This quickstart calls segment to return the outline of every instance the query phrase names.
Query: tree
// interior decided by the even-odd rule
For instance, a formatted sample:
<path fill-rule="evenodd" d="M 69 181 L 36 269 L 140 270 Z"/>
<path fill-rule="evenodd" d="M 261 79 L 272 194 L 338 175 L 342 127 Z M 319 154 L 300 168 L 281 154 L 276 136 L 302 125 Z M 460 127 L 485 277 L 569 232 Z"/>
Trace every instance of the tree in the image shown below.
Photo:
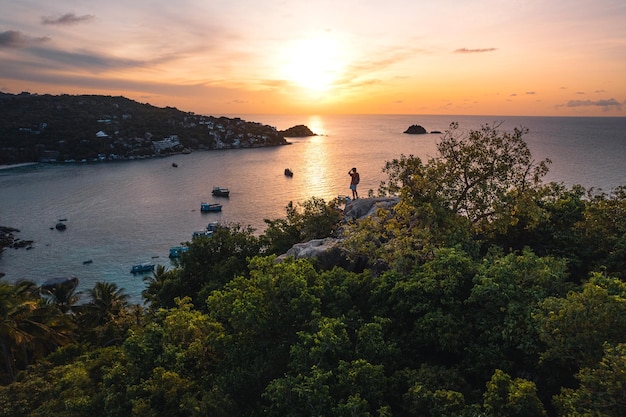
<path fill-rule="evenodd" d="M 444 208 L 452 213 L 464 216 L 479 230 L 505 213 L 514 211 L 519 198 L 527 191 L 539 185 L 542 177 L 547 173 L 549 160 L 545 160 L 538 163 L 534 161 L 523 137 L 527 129 L 516 127 L 512 133 L 499 131 L 500 124 L 484 125 L 478 130 L 471 130 L 465 135 L 458 132 L 458 123 L 452 123 L 437 145 L 438 155 L 425 164 L 413 157 L 388 162 L 384 170 L 389 173 L 389 182 L 381 184 L 381 192 L 386 193 L 400 192 L 403 199 L 414 205 L 419 202 L 429 202 L 435 209 Z"/>
<path fill-rule="evenodd" d="M 92 326 L 99 326 L 113 320 L 123 313 L 128 304 L 129 295 L 125 293 L 123 289 L 118 287 L 117 284 L 108 282 L 97 282 L 93 289 L 89 290 L 90 301 L 83 307 L 82 312 L 81 321 L 86 324 Z"/>
<path fill-rule="evenodd" d="M 480 378 L 489 377 L 483 372 L 489 372 L 496 367 L 510 373 L 513 369 L 535 372 L 541 347 L 538 334 L 537 323 L 534 316 L 538 309 L 537 304 L 550 297 L 560 297 L 573 287 L 567 283 L 566 263 L 562 260 L 549 257 L 539 257 L 527 249 L 519 253 L 505 255 L 493 254 L 485 258 L 473 279 L 474 283 L 471 293 L 466 302 L 468 322 L 472 324 L 472 335 L 466 346 L 466 359 L 468 368 L 478 373 Z"/>
<path fill-rule="evenodd" d="M 78 302 L 80 297 L 76 290 L 78 282 L 78 278 L 72 277 L 50 286 L 43 286 L 40 290 L 42 296 L 50 302 L 57 306 L 57 307 L 63 314 L 71 311 L 73 306 Z"/>
<path fill-rule="evenodd" d="M 605 343 L 603 356 L 599 363 L 591 367 L 583 367 L 576 376 L 580 384 L 577 388 L 563 388 L 560 394 L 553 399 L 558 411 L 558 416 L 592 416 L 615 417 L 626 415 L 626 398 L 625 394 L 626 380 L 626 345 L 621 343 L 616 345 Z"/>
<path fill-rule="evenodd" d="M 589 253 L 585 260 L 590 264 L 590 268 L 595 270 L 604 269 L 608 274 L 624 279 L 626 275 L 626 186 L 621 186 L 609 193 L 601 193 L 590 196 L 584 215 L 586 220 L 579 224 L 584 238 L 580 246 L 588 249 Z"/>
<path fill-rule="evenodd" d="M 238 275 L 248 275 L 248 259 L 258 255 L 262 244 L 260 238 L 253 234 L 254 230 L 250 227 L 244 228 L 238 224 L 232 224 L 227 226 L 221 226 L 210 236 L 197 237 L 187 244 L 190 250 L 182 253 L 178 268 L 169 271 L 157 268 L 154 274 L 147 279 L 147 287 L 143 293 L 145 301 L 151 303 L 153 309 L 174 307 L 176 298 L 190 297 L 193 304 L 203 310 L 206 297 L 214 290 L 220 288 Z"/>
<path fill-rule="evenodd" d="M 566 297 L 549 297 L 539 303 L 539 309 L 534 316 L 538 328 L 539 336 L 546 346 L 540 357 L 543 362 L 553 362 L 569 368 L 591 367 L 602 358 L 604 342 L 615 344 L 626 343 L 626 335 L 623 330 L 626 323 L 626 283 L 616 278 L 608 277 L 600 273 L 594 273 L 588 282 L 582 285 L 581 291 L 570 291 Z"/>
<path fill-rule="evenodd" d="M 22 281 L 13 285 L 0 282 L 0 380 L 14 381 L 16 370 L 22 369 L 51 352 L 58 347 L 71 343 L 73 336 L 73 327 L 68 316 L 64 315 L 54 306 L 46 303 L 39 295 L 39 287 L 29 281 Z"/>
<path fill-rule="evenodd" d="M 250 277 L 236 277 L 221 289 L 213 291 L 207 299 L 207 309 L 210 318 L 221 324 L 225 330 L 225 335 L 218 342 L 222 348 L 223 358 L 219 365 L 218 372 L 219 385 L 232 396 L 235 401 L 245 405 L 246 410 L 257 407 L 264 389 L 268 382 L 284 374 L 287 366 L 290 347 L 297 338 L 297 331 L 319 313 L 322 291 L 319 273 L 307 259 L 275 263 L 275 256 L 262 258 L 257 257 L 250 260 Z"/>
<path fill-rule="evenodd" d="M 545 416 L 546 412 L 544 406 L 537 396 L 537 389 L 533 382 L 519 378 L 512 379 L 509 375 L 498 369 L 496 369 L 491 379 L 487 384 L 487 390 L 484 395 L 484 408 L 486 417 L 499 417 L 503 416 L 512 417 Z"/>

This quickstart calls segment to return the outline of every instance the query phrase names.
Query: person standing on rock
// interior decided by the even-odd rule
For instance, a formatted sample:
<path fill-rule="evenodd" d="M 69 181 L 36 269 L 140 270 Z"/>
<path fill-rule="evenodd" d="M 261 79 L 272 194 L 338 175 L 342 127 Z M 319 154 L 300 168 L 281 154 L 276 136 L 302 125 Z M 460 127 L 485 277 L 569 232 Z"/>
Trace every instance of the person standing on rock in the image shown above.
<path fill-rule="evenodd" d="M 348 173 L 351 177 L 350 189 L 352 190 L 353 199 L 358 199 L 357 185 L 359 184 L 360 180 L 360 175 L 355 167 L 353 167 Z"/>

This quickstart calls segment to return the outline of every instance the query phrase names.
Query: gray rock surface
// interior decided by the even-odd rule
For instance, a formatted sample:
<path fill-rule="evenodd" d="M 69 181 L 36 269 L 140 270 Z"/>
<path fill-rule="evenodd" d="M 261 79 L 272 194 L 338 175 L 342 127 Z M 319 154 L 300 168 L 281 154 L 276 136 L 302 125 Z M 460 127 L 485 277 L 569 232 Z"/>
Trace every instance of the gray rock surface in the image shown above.
<path fill-rule="evenodd" d="M 379 208 L 389 209 L 396 205 L 399 201 L 399 197 L 382 197 L 378 198 L 363 198 L 354 200 L 347 204 L 344 210 L 344 215 L 347 220 L 352 220 L 374 215 Z"/>

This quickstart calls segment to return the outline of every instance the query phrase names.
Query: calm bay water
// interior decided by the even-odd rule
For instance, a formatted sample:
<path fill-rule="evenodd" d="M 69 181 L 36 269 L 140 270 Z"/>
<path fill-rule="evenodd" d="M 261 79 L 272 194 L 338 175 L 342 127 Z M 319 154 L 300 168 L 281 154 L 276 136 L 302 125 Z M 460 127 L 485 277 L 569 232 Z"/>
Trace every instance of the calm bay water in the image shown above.
<path fill-rule="evenodd" d="M 133 302 L 139 302 L 144 285 L 141 277 L 129 274 L 132 264 L 150 261 L 169 266 L 169 248 L 189 240 L 193 231 L 204 228 L 211 221 L 249 225 L 261 232 L 265 227 L 264 219 L 283 218 L 288 201 L 302 202 L 313 196 L 329 200 L 341 194 L 349 194 L 349 169 L 355 165 L 361 174 L 360 194 L 365 197 L 368 189 L 376 189 L 386 177 L 382 170 L 384 163 L 403 154 L 419 156 L 424 160 L 435 155 L 439 134 L 409 136 L 402 133 L 410 124 L 420 124 L 430 131 L 445 131 L 451 122 L 458 121 L 461 129 L 475 129 L 486 123 L 503 122 L 501 129 L 510 131 L 515 127 L 526 126 L 530 131 L 525 138 L 536 160 L 550 158 L 553 162 L 546 180 L 610 190 L 626 183 L 626 118 L 568 118 L 407 115 L 357 116 L 297 116 L 252 115 L 241 118 L 275 126 L 281 130 L 299 124 L 305 124 L 320 136 L 290 139 L 292 145 L 270 148 L 197 152 L 190 154 L 140 161 L 77 165 L 39 165 L 0 171 L 0 225 L 19 228 L 19 239 L 35 241 L 33 250 L 6 250 L 0 258 L 0 268 L 9 282 L 24 278 L 40 283 L 51 277 L 74 275 L 80 278 L 79 290 L 90 289 L 98 281 L 113 281 L 130 294 Z M 222 213 L 200 213 L 200 201 L 223 203 Z M 227 199 L 210 196 L 213 185 L 231 188 L 231 196 Z M 66 219 L 67 230 L 60 232 L 52 228 L 59 219 Z M 292 179 L 283 175 L 285 167 L 295 171 Z"/>

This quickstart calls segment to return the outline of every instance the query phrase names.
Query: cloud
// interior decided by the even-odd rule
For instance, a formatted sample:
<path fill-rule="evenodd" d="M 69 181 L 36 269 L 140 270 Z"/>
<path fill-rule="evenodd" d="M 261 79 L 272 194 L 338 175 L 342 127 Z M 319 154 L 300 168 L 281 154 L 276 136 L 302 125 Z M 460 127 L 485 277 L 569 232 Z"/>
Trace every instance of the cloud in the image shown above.
<path fill-rule="evenodd" d="M 86 22 L 92 20 L 95 16 L 91 15 L 87 15 L 77 16 L 72 13 L 67 13 L 61 16 L 51 17 L 53 16 L 45 17 L 45 16 L 41 18 L 41 23 L 45 25 L 72 25 L 81 23 Z"/>
<path fill-rule="evenodd" d="M 497 50 L 497 48 L 496 48 L 490 47 L 492 48 L 478 48 L 474 49 L 464 48 L 460 48 L 455 50 L 454 53 L 468 54 L 471 53 L 481 53 L 492 52 Z"/>
<path fill-rule="evenodd" d="M 534 91 L 529 91 L 524 94 L 528 95 L 534 95 L 537 93 Z"/>
<path fill-rule="evenodd" d="M 31 48 L 30 52 L 35 56 L 45 59 L 49 65 L 54 65 L 58 68 L 79 68 L 92 70 L 102 70 L 135 67 L 144 67 L 147 63 L 143 61 L 128 59 L 122 59 L 104 55 L 81 51 L 77 52 L 68 52 L 55 49 L 35 48 Z"/>
<path fill-rule="evenodd" d="M 0 32 L 0 48 L 19 48 L 47 41 L 51 38 L 45 37 L 41 37 L 37 38 L 29 37 L 25 35 L 18 31 L 8 30 L 10 31 Z"/>
<path fill-rule="evenodd" d="M 613 98 L 602 100 L 593 101 L 591 100 L 570 100 L 566 105 L 566 107 L 601 107 L 607 110 L 612 107 L 614 107 L 618 110 L 621 110 L 622 105 L 623 104 Z"/>

